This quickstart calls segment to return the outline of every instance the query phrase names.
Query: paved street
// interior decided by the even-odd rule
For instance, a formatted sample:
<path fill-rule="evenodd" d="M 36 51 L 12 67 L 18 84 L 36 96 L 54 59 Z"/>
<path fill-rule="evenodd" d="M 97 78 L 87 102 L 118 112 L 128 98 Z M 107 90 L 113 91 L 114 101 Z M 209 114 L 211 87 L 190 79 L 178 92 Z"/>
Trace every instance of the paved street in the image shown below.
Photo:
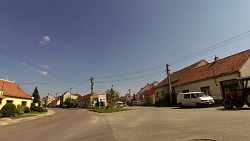
<path fill-rule="evenodd" d="M 188 141 L 202 139 L 207 139 L 219 141 L 248 141 L 250 137 L 250 129 L 248 128 L 250 124 L 250 110 L 247 108 L 239 110 L 225 110 L 221 107 L 205 108 L 187 108 L 185 109 L 173 108 L 135 107 L 135 110 L 116 113 L 100 114 L 89 112 L 85 110 L 77 110 L 55 109 L 56 115 L 34 120 L 3 126 L 0 127 L 1 139 L 5 141 L 11 140 L 25 140 L 29 141 L 34 140 L 49 140 L 53 141 L 62 140 L 69 141 L 74 140 L 90 140 L 88 141 L 95 140 L 110 141 L 114 140 L 123 141 L 139 140 L 170 141 L 174 140 L 181 141 Z"/>

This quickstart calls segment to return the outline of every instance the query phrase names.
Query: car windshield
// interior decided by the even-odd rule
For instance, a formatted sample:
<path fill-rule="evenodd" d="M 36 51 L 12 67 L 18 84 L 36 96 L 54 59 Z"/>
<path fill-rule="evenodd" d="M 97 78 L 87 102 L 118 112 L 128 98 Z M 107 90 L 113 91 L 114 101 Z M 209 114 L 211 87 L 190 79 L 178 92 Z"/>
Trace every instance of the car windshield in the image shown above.
<path fill-rule="evenodd" d="M 202 93 L 196 93 L 196 96 L 199 97 L 203 97 L 208 96 L 206 94 Z"/>

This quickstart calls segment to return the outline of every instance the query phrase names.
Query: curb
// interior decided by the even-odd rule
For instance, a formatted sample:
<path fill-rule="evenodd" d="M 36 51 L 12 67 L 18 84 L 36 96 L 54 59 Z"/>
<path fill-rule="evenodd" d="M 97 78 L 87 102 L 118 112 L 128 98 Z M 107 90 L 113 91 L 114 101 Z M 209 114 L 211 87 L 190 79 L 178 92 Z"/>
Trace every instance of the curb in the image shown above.
<path fill-rule="evenodd" d="M 55 114 L 55 113 L 54 111 L 49 109 L 47 113 L 44 114 L 34 115 L 30 117 L 27 117 L 15 119 L 6 118 L 0 119 L 0 126 L 8 125 L 11 124 L 15 123 L 28 121 L 41 118 L 51 116 Z"/>

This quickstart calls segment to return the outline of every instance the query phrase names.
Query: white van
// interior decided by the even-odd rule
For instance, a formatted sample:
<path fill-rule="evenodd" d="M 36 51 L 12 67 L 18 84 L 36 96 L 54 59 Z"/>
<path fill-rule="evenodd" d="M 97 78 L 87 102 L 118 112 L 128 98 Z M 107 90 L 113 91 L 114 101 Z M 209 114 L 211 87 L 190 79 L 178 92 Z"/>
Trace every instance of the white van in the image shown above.
<path fill-rule="evenodd" d="M 177 103 L 181 108 L 185 106 L 193 106 L 200 107 L 204 105 L 209 106 L 213 105 L 214 103 L 214 99 L 210 96 L 206 95 L 202 92 L 190 92 L 186 93 L 179 93 L 177 96 Z"/>

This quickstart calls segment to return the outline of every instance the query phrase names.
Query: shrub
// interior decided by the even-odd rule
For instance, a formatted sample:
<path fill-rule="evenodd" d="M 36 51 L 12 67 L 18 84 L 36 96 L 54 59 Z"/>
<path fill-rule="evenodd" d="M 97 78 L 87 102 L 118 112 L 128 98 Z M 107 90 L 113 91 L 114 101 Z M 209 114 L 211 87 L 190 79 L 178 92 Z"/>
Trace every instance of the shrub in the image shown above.
<path fill-rule="evenodd" d="M 4 105 L 1 110 L 2 117 L 9 117 L 13 116 L 14 117 L 17 111 L 16 106 L 13 104 L 8 103 Z"/>
<path fill-rule="evenodd" d="M 25 106 L 17 105 L 17 114 L 20 115 L 24 114 L 25 108 Z"/>
<path fill-rule="evenodd" d="M 25 107 L 24 113 L 29 113 L 31 110 L 29 107 Z"/>
<path fill-rule="evenodd" d="M 2 115 L 0 111 L 0 118 L 2 118 Z"/>

